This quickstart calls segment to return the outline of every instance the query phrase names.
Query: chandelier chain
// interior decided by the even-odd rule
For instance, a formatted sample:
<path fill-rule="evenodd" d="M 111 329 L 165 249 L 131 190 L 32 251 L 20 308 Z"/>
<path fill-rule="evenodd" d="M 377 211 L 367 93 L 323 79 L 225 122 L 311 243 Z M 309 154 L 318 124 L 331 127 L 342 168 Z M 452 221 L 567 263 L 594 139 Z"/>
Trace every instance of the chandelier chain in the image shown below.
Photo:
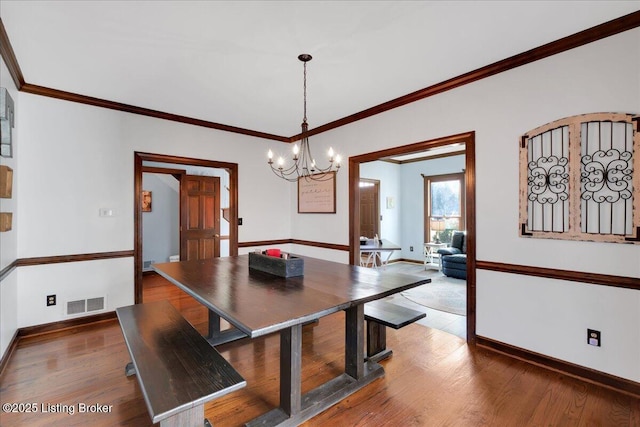
<path fill-rule="evenodd" d="M 308 63 L 304 62 L 304 70 L 303 77 L 304 75 L 303 82 L 303 86 L 304 98 L 303 96 L 304 102 L 304 106 L 303 123 L 307 123 L 307 71 L 306 67 Z"/>

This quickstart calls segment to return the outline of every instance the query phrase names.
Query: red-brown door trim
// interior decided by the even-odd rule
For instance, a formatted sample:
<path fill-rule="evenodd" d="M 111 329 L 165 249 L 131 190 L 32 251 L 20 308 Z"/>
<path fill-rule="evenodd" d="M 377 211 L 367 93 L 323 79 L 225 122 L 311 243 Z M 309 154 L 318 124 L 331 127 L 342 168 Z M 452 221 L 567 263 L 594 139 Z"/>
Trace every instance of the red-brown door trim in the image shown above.
<path fill-rule="evenodd" d="M 208 167 L 222 169 L 226 169 L 229 174 L 229 212 L 230 216 L 229 239 L 229 255 L 238 255 L 238 164 L 218 161 L 139 152 L 134 152 L 134 297 L 135 303 L 143 302 L 142 287 L 142 209 L 141 204 L 143 161 L 146 161 Z"/>

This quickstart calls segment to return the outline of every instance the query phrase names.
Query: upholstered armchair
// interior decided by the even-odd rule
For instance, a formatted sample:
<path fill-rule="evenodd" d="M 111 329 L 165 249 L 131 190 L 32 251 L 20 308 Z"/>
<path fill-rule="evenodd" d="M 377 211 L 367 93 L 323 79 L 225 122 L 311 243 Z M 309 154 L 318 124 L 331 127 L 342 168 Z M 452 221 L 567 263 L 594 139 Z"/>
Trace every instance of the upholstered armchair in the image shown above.
<path fill-rule="evenodd" d="M 466 232 L 462 231 L 453 231 L 452 238 L 450 246 L 446 248 L 442 248 L 437 251 L 441 258 L 442 264 L 442 271 L 447 276 L 466 280 L 466 266 L 467 256 L 466 251 L 467 247 Z"/>

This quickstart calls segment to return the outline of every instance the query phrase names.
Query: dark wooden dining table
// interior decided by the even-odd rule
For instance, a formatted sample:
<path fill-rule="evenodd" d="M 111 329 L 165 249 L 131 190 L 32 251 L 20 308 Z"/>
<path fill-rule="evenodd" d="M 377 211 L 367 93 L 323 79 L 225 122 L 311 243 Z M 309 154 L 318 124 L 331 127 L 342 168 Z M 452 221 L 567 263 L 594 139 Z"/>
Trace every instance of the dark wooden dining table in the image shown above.
<path fill-rule="evenodd" d="M 297 425 L 323 411 L 384 374 L 384 368 L 377 363 L 365 360 L 364 347 L 364 304 L 430 282 L 428 278 L 419 278 L 395 272 L 381 271 L 304 256 L 304 276 L 285 278 L 248 268 L 248 254 L 204 260 L 154 264 L 153 269 L 209 309 L 209 343 L 216 345 L 242 337 L 253 338 L 276 332 L 280 333 L 280 406 L 251 421 L 246 425 Z M 302 343 L 302 325 L 340 311 L 345 311 L 345 373 L 302 395 L 301 390 Z M 220 318 L 224 319 L 235 328 L 220 332 Z"/>

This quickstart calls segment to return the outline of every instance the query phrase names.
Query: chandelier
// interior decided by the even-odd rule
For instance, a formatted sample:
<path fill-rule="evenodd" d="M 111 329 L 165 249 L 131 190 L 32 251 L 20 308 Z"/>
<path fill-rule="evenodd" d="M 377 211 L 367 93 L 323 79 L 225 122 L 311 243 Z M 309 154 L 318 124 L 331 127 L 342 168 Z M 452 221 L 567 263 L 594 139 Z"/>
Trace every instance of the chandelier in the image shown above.
<path fill-rule="evenodd" d="M 308 180 L 323 181 L 331 179 L 339 169 L 341 159 L 340 155 L 335 154 L 330 146 L 328 153 L 329 166 L 323 168 L 318 166 L 315 161 L 311 153 L 308 138 L 308 131 L 306 101 L 306 68 L 307 62 L 311 60 L 312 56 L 308 54 L 302 54 L 297 57 L 304 65 L 304 111 L 300 147 L 297 143 L 293 146 L 292 153 L 292 159 L 293 163 L 290 165 L 285 165 L 285 159 L 280 157 L 274 162 L 272 149 L 268 151 L 268 163 L 275 174 L 281 178 L 291 182 L 295 182 L 302 178 Z"/>

